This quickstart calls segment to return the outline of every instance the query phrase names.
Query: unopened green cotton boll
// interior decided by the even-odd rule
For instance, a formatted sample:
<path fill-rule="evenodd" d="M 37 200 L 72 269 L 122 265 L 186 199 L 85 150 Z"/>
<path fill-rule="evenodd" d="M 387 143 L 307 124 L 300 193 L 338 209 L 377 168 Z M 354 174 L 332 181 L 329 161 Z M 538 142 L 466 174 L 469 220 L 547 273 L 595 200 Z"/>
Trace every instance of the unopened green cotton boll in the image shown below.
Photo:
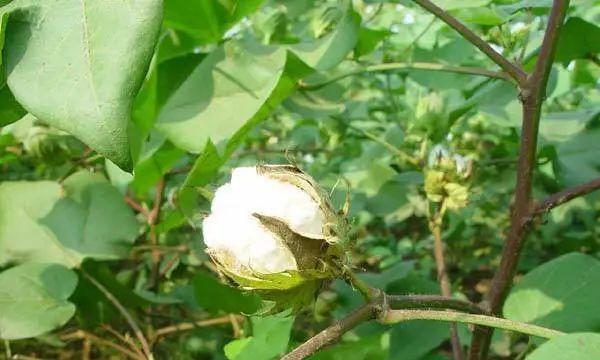
<path fill-rule="evenodd" d="M 203 221 L 203 234 L 207 251 L 224 274 L 245 289 L 274 292 L 290 291 L 286 298 L 293 297 L 293 291 L 302 292 L 302 296 L 313 296 L 321 281 L 337 276 L 339 270 L 337 266 L 342 260 L 341 244 L 346 238 L 346 219 L 334 211 L 327 196 L 310 177 L 295 167 L 282 165 L 263 166 L 235 168 L 232 172 L 231 181 L 217 189 L 211 205 L 211 214 Z"/>

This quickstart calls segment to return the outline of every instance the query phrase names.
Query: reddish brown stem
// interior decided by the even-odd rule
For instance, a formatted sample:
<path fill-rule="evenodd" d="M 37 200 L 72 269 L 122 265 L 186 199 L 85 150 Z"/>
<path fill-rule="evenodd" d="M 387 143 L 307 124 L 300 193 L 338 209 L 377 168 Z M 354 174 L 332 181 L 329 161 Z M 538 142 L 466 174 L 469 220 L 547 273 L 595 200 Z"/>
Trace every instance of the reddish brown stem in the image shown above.
<path fill-rule="evenodd" d="M 434 239 L 434 256 L 436 264 L 438 281 L 440 285 L 441 294 L 446 297 L 451 297 L 452 293 L 450 279 L 447 271 L 444 253 L 444 245 L 441 234 L 441 215 L 438 211 L 434 219 L 431 220 L 429 226 Z M 464 357 L 463 351 L 458 334 L 456 323 L 450 323 L 450 339 L 454 360 L 462 360 Z"/>
<path fill-rule="evenodd" d="M 551 195 L 536 204 L 531 215 L 532 218 L 541 215 L 546 212 L 573 199 L 586 195 L 596 190 L 600 189 L 600 178 L 583 184 L 572 187 Z"/>
<path fill-rule="evenodd" d="M 509 231 L 503 249 L 499 267 L 492 281 L 487 299 L 490 313 L 496 314 L 500 312 L 512 283 L 518 263 L 527 231 L 527 224 L 533 209 L 532 192 L 532 183 L 535 161 L 539 123 L 541 112 L 541 106 L 544 100 L 546 87 L 553 60 L 559 34 L 569 4 L 569 0 L 554 0 L 548 23 L 534 72 L 530 75 L 521 90 L 521 94 L 523 119 L 514 206 L 512 211 Z M 486 359 L 493 330 L 489 328 L 477 327 L 472 340 L 469 360 Z"/>
<path fill-rule="evenodd" d="M 152 274 L 150 284 L 154 287 L 158 285 L 160 275 L 159 272 L 159 266 L 161 254 L 156 248 L 158 245 L 158 238 L 156 232 L 155 225 L 158 219 L 162 203 L 162 199 L 165 187 L 165 181 L 162 177 L 156 185 L 155 196 L 152 210 L 148 213 L 147 222 L 150 227 L 149 235 L 150 243 L 154 248 L 151 253 L 152 257 Z"/>
<path fill-rule="evenodd" d="M 148 211 L 138 202 L 129 196 L 126 195 L 124 198 L 125 203 L 131 207 L 131 208 L 147 217 L 148 215 Z"/>

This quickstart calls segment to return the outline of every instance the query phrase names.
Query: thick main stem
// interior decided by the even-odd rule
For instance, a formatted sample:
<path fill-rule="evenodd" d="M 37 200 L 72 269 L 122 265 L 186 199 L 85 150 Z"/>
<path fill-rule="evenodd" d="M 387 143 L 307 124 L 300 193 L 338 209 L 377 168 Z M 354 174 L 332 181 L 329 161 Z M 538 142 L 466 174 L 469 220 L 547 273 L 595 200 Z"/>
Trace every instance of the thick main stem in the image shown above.
<path fill-rule="evenodd" d="M 512 211 L 509 231 L 503 249 L 499 267 L 493 279 L 488 297 L 489 312 L 496 315 L 500 312 L 512 283 L 522 249 L 526 233 L 528 220 L 533 210 L 532 191 L 532 184 L 536 153 L 538 131 L 541 112 L 541 106 L 543 102 L 547 83 L 553 60 L 560 29 L 562 25 L 569 4 L 569 0 L 554 0 L 546 31 L 534 72 L 530 75 L 521 91 L 523 121 L 518 164 L 514 206 Z M 492 333 L 491 329 L 478 327 L 475 331 L 471 345 L 469 359 L 474 360 L 487 358 L 488 351 Z"/>
<path fill-rule="evenodd" d="M 441 231 L 442 218 L 443 214 L 440 212 L 436 212 L 433 219 L 430 219 L 429 226 L 434 239 L 434 256 L 436 264 L 437 276 L 442 295 L 446 297 L 451 297 L 452 293 L 450 279 L 447 271 L 444 253 L 444 245 L 442 240 Z M 463 350 L 460 341 L 456 324 L 452 323 L 450 326 L 450 339 L 454 360 L 462 360 L 464 357 Z"/>

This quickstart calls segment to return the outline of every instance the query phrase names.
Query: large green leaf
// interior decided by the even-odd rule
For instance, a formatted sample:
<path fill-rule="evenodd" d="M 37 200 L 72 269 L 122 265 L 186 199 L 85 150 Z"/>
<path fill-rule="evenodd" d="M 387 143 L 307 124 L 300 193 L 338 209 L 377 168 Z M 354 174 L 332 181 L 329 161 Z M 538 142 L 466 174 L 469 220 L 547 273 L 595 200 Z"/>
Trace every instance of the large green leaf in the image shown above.
<path fill-rule="evenodd" d="M 257 112 L 227 140 L 221 153 L 211 140 L 207 140 L 201 155 L 196 160 L 181 188 L 178 198 L 179 212 L 174 215 L 180 219 L 174 222 L 182 223 L 184 218 L 195 222 L 195 215 L 199 215 L 198 204 L 201 199 L 198 189 L 206 186 L 216 174 L 221 166 L 230 158 L 249 132 L 253 128 L 261 121 L 288 96 L 296 89 L 298 80 L 310 71 L 297 57 L 288 54 L 284 70 L 276 86 Z"/>
<path fill-rule="evenodd" d="M 126 206 L 119 191 L 108 183 L 101 175 L 79 172 L 66 179 L 62 185 L 49 181 L 27 182 L 5 182 L 0 185 L 0 264 L 31 261 L 59 263 L 69 267 L 78 266 L 85 257 L 99 259 L 117 259 L 126 255 L 138 232 L 138 224 L 131 210 Z"/>
<path fill-rule="evenodd" d="M 206 310 L 212 312 L 224 311 L 230 313 L 254 313 L 260 307 L 260 298 L 254 295 L 244 293 L 240 290 L 223 284 L 213 277 L 203 273 L 197 273 L 193 278 L 192 283 L 194 287 L 195 297 L 199 305 Z"/>
<path fill-rule="evenodd" d="M 281 357 L 287 349 L 291 330 L 294 321 L 294 317 L 280 314 L 266 317 L 254 317 L 251 319 L 253 336 L 244 340 L 242 344 L 238 342 L 235 351 L 231 351 L 231 345 L 229 345 L 229 351 L 226 349 L 230 360 L 268 360 Z"/>
<path fill-rule="evenodd" d="M 76 307 L 67 300 L 74 290 L 77 283 L 77 277 L 74 272 L 62 266 L 55 264 L 29 263 L 11 268 L 0 273 L 0 338 L 9 340 L 33 337 L 43 334 L 65 324 L 73 315 Z"/>
<path fill-rule="evenodd" d="M 290 50 L 309 66 L 317 70 L 327 70 L 332 68 L 341 62 L 356 45 L 359 37 L 360 16 L 353 10 L 350 7 L 339 23 L 334 31 L 322 38 L 315 41 L 301 43 L 290 46 Z"/>
<path fill-rule="evenodd" d="M 600 172 L 600 158 L 598 154 L 600 150 L 600 143 L 598 140 L 600 137 L 600 128 L 588 129 L 573 136 L 567 141 L 557 143 L 556 148 L 558 156 L 559 176 L 567 186 L 577 185 L 591 180 L 599 176 Z"/>
<path fill-rule="evenodd" d="M 492 0 L 438 0 L 434 3 L 439 7 L 443 8 L 445 10 L 452 10 L 477 7 L 482 7 L 488 5 Z"/>
<path fill-rule="evenodd" d="M 389 355 L 390 359 L 407 360 L 417 360 L 421 359 L 427 354 L 436 348 L 449 337 L 450 334 L 448 325 L 441 322 L 433 322 L 422 320 L 417 320 L 398 324 L 393 327 L 391 334 Z"/>
<path fill-rule="evenodd" d="M 4 46 L 5 40 L 5 34 L 6 26 L 8 22 L 8 13 L 3 13 L 5 12 L 0 11 L 0 87 L 4 85 L 5 83 L 4 74 L 2 66 L 3 62 L 3 58 L 2 54 Z M 0 2 L 0 7 L 3 6 Z"/>
<path fill-rule="evenodd" d="M 243 0 L 225 1 L 203 0 L 169 0 L 165 2 L 165 18 L 164 23 L 169 27 L 183 31 L 195 38 L 201 43 L 206 43 L 217 42 L 221 39 L 225 32 L 241 19 L 256 10 L 264 0 Z"/>
<path fill-rule="evenodd" d="M 0 127 L 7 125 L 14 122 L 18 120 L 26 114 L 26 112 L 14 98 L 13 94 L 7 86 L 0 86 Z"/>
<path fill-rule="evenodd" d="M 437 322 L 432 322 L 420 320 L 406 322 L 400 323 L 394 326 L 391 331 L 389 354 L 389 359 L 416 360 L 421 359 L 427 354 L 436 348 L 449 337 L 450 333 L 448 324 Z M 391 284 L 388 290 L 395 294 L 429 293 L 434 294 L 441 292 L 438 284 L 426 278 L 422 278 L 413 274 L 397 281 Z"/>
<path fill-rule="evenodd" d="M 144 77 L 153 51 L 161 21 L 162 11 L 162 0 L 126 1 L 59 0 L 53 1 L 15 0 L 7 7 L 9 14 L 4 52 L 7 82 L 15 97 L 28 111 L 40 119 L 75 136 L 125 170 L 131 170 L 133 166 L 127 132 L 132 103 Z"/>
<path fill-rule="evenodd" d="M 577 17 L 570 17 L 561 30 L 556 52 L 555 61 L 561 62 L 567 64 L 572 60 L 586 58 L 596 56 L 600 51 L 600 27 Z"/>
<path fill-rule="evenodd" d="M 600 334 L 594 333 L 575 333 L 557 337 L 546 342 L 527 356 L 526 360 L 595 360 L 600 359 Z"/>
<path fill-rule="evenodd" d="M 504 307 L 504 316 L 512 320 L 533 323 L 567 332 L 578 331 L 595 331 L 600 329 L 600 312 L 590 310 L 597 307 L 600 296 L 600 261 L 590 256 L 578 253 L 571 253 L 560 257 L 538 267 L 525 275 L 513 289 L 508 297 Z"/>
<path fill-rule="evenodd" d="M 284 70 L 287 55 L 283 48 L 252 45 L 235 42 L 228 42 L 211 53 L 191 74 L 165 105 L 158 118 L 156 126 L 169 140 L 179 147 L 191 152 L 200 152 L 209 138 L 216 143 L 228 138 L 232 135 L 261 108 L 277 84 Z"/>

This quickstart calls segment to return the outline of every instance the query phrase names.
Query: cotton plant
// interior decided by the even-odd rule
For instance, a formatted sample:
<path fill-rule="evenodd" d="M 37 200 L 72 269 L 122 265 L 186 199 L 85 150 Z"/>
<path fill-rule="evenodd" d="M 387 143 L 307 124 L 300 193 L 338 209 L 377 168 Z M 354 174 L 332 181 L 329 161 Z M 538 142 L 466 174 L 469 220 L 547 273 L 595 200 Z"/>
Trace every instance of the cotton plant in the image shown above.
<path fill-rule="evenodd" d="M 294 166 L 282 165 L 263 165 L 252 167 L 241 167 L 233 170 L 230 181 L 216 190 L 211 206 L 211 213 L 203 220 L 203 234 L 208 253 L 223 274 L 244 289 L 259 292 L 263 298 L 272 302 L 277 310 L 289 307 L 297 309 L 312 299 L 323 282 L 341 275 L 345 261 L 343 248 L 348 238 L 348 224 L 344 215 L 334 209 L 329 198 L 312 178 Z"/>

